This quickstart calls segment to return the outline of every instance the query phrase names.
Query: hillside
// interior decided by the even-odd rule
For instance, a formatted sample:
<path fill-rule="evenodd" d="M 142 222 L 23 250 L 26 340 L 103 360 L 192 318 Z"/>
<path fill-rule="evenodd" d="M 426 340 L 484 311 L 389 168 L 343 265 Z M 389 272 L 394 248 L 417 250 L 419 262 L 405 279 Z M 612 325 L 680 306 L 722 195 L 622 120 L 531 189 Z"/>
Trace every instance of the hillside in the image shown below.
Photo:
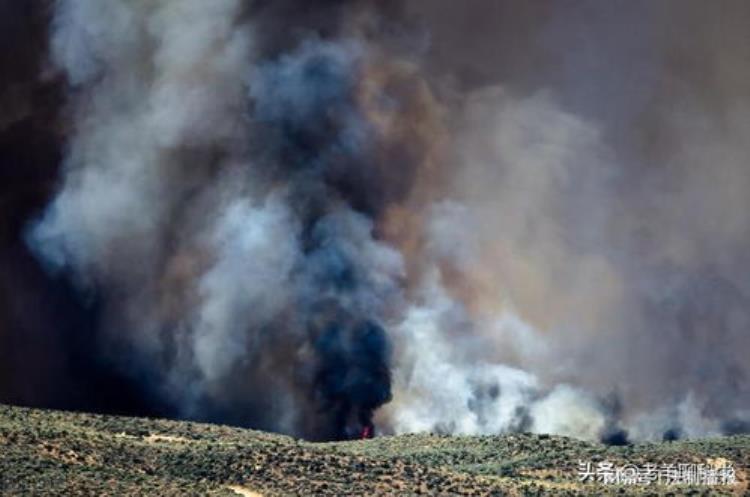
<path fill-rule="evenodd" d="M 750 464 L 750 436 L 612 447 L 557 437 L 523 434 L 486 437 L 458 437 L 431 435 L 410 435 L 340 443 L 313 444 L 278 435 L 209 424 L 71 413 L 0 406 L 0 494 L 5 495 L 224 495 L 391 495 L 396 494 L 499 495 L 748 495 L 747 470 Z M 578 461 L 611 461 L 616 465 L 684 463 L 701 464 L 719 459 L 733 462 L 739 483 L 733 486 L 608 486 L 578 483 Z"/>

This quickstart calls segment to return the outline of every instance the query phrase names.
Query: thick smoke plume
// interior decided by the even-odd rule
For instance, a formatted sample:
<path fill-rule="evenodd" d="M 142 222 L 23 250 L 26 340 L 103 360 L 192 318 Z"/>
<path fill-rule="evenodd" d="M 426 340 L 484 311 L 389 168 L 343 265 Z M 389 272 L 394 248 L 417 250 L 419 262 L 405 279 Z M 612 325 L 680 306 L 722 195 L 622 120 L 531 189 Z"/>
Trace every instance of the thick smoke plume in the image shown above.
<path fill-rule="evenodd" d="M 183 416 L 216 417 L 322 438 L 349 436 L 370 424 L 373 410 L 390 399 L 390 350 L 383 326 L 398 298 L 403 269 L 399 253 L 373 236 L 379 209 L 398 195 L 389 191 L 373 155 L 401 144 L 382 135 L 368 117 L 365 100 L 390 98 L 382 87 L 365 87 L 364 72 L 377 69 L 376 55 L 365 40 L 343 33 L 334 21 L 330 39 L 308 35 L 284 51 L 272 50 L 255 28 L 267 15 L 260 6 L 257 13 L 237 0 L 141 3 L 118 1 L 59 1 L 51 41 L 52 59 L 65 73 L 73 91 L 71 118 L 75 123 L 61 191 L 30 234 L 30 240 L 51 271 L 68 270 L 81 291 L 102 295 L 104 351 L 154 383 L 156 395 L 168 397 Z M 344 15 L 342 7 L 331 10 L 331 16 Z M 379 192 L 368 183 L 384 185 Z"/>
<path fill-rule="evenodd" d="M 700 2 L 566 2 L 400 1 L 59 0 L 18 7 L 1 1 L 2 11 L 32 32 L 23 65 L 3 79 L 2 98 L 10 110 L 0 120 L 3 177 L 15 178 L 1 192 L 16 214 L 2 238 L 3 302 L 0 313 L 1 400 L 31 404 L 210 420 L 284 432 L 313 439 L 351 438 L 376 426 L 381 433 L 424 431 L 456 433 L 542 432 L 613 441 L 745 432 L 750 425 L 750 288 L 748 278 L 750 188 L 749 6 L 727 1 L 720 12 Z"/>

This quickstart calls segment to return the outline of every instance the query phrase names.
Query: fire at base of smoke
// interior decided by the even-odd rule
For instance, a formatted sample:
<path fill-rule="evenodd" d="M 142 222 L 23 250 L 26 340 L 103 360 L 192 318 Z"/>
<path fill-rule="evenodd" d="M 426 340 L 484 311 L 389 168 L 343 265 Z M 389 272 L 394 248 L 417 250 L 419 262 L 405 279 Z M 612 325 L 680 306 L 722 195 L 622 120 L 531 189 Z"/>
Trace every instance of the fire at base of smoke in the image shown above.
<path fill-rule="evenodd" d="M 456 433 L 540 432 L 619 442 L 746 431 L 750 417 L 747 364 L 750 287 L 743 276 L 748 251 L 746 118 L 744 28 L 689 5 L 676 8 L 637 2 L 626 9 L 519 6 L 512 8 L 418 2 L 300 2 L 59 0 L 48 28 L 50 69 L 65 81 L 61 114 L 65 141 L 58 189 L 44 211 L 26 225 L 25 240 L 53 282 L 66 281 L 90 331 L 70 341 L 71 356 L 127 380 L 140 404 L 156 404 L 170 415 L 255 426 L 317 439 L 366 438 L 377 432 L 434 431 Z M 518 60 L 518 40 L 536 40 L 523 46 L 533 64 Z M 580 45 L 579 31 L 601 43 Z M 457 30 L 453 17 L 478 28 Z M 635 22 L 645 36 L 621 28 Z M 611 66 L 612 82 L 597 67 Z"/>

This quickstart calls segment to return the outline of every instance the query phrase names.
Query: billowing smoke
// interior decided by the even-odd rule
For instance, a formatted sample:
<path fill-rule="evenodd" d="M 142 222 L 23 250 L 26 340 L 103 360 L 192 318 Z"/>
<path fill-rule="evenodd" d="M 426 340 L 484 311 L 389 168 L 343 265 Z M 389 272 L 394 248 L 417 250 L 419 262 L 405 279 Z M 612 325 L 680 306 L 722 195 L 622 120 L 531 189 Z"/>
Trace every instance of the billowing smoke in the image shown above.
<path fill-rule="evenodd" d="M 121 366 L 149 378 L 158 396 L 167 396 L 183 416 L 221 418 L 322 438 L 349 436 L 370 424 L 373 410 L 390 399 L 390 350 L 384 327 L 390 311 L 398 304 L 404 269 L 400 253 L 374 237 L 375 221 L 386 201 L 397 200 L 377 168 L 375 154 L 401 143 L 383 137 L 368 116 L 365 99 L 399 99 L 379 86 L 366 87 L 364 73 L 377 65 L 366 40 L 347 36 L 334 22 L 331 40 L 310 34 L 283 52 L 269 49 L 254 27 L 266 17 L 261 6 L 256 14 L 237 0 L 141 3 L 121 1 L 59 1 L 50 45 L 54 62 L 66 73 L 71 89 L 73 130 L 61 190 L 28 237 L 50 271 L 67 270 L 81 291 L 103 296 L 102 348 Z"/>
<path fill-rule="evenodd" d="M 397 400 L 385 410 L 400 430 L 425 429 L 427 424 L 466 433 L 521 429 L 612 440 L 709 435 L 746 429 L 750 413 L 747 356 L 749 349 L 746 270 L 748 247 L 748 149 L 739 137 L 746 135 L 748 37 L 741 27 L 750 13 L 744 5 L 732 3 L 732 19 L 691 4 L 671 2 L 614 4 L 578 3 L 575 8 L 497 5 L 494 15 L 478 8 L 463 10 L 445 3 L 445 10 L 423 10 L 438 42 L 426 63 L 432 73 L 455 77 L 446 91 L 451 105 L 448 200 L 430 206 L 422 259 L 435 275 L 423 281 L 421 301 L 398 337 L 405 342 L 396 375 Z M 511 51 L 491 52 L 499 41 L 518 43 L 520 30 L 535 40 L 524 44 L 524 57 L 541 66 L 535 71 Z M 458 35 L 457 24 L 505 23 L 519 25 Z M 452 72 L 452 64 L 463 64 L 462 73 Z M 419 352 L 432 343 L 431 354 Z"/>
<path fill-rule="evenodd" d="M 49 171 L 30 180 L 40 192 L 18 196 L 13 205 L 26 205 L 3 249 L 3 266 L 19 268 L 3 289 L 26 273 L 32 276 L 1 311 L 0 345 L 37 365 L 0 368 L 3 401 L 218 421 L 320 439 L 352 438 L 375 425 L 380 432 L 490 433 L 532 431 L 611 441 L 743 432 L 749 424 L 750 284 L 746 277 L 750 247 L 750 151 L 747 146 L 750 7 L 737 1 L 716 12 L 699 2 L 555 3 L 428 0 L 394 1 L 61 0 L 3 9 L 37 29 L 27 68 L 8 83 L 2 99 L 16 102 L 1 124 L 0 134 L 44 137 Z M 20 395 L 26 382 L 45 386 L 37 397 Z M 17 341 L 28 328 L 40 339 Z M 18 167 L 10 153 L 2 168 Z M 35 317 L 39 304 L 53 309 Z"/>

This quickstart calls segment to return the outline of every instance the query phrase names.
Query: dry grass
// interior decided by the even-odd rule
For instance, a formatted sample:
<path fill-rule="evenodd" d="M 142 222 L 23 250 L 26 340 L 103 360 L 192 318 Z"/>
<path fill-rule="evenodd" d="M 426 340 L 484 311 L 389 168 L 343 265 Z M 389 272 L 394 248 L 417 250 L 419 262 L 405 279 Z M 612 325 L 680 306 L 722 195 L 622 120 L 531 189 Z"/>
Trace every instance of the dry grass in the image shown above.
<path fill-rule="evenodd" d="M 339 443 L 312 444 L 277 435 L 223 426 L 173 421 L 79 414 L 0 406 L 0 495 L 157 495 L 161 496 L 206 495 L 269 497 L 279 495 L 646 495 L 747 495 L 747 472 L 750 456 L 750 436 L 739 436 L 715 439 L 617 447 L 607 447 L 564 438 L 521 434 L 487 437 L 455 437 L 431 435 L 412 435 Z M 577 470 L 579 460 L 596 462 L 604 459 L 617 463 L 733 463 L 741 481 L 736 487 L 622 487 L 579 484 Z"/>

